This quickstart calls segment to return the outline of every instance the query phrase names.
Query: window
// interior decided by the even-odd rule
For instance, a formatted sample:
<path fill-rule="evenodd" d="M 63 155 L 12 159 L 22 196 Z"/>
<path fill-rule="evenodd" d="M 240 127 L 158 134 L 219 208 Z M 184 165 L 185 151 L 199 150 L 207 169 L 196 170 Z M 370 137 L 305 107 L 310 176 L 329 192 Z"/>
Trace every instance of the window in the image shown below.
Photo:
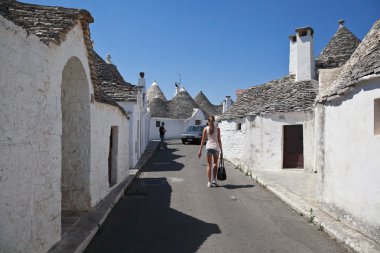
<path fill-rule="evenodd" d="M 195 125 L 201 125 L 201 120 L 195 120 Z"/>
<path fill-rule="evenodd" d="M 376 135 L 380 135 L 380 98 L 378 98 L 374 100 L 374 134 Z"/>
<path fill-rule="evenodd" d="M 160 121 L 156 121 L 156 127 L 160 127 Z"/>
<path fill-rule="evenodd" d="M 236 126 L 236 130 L 241 130 L 241 126 L 242 124 L 241 123 L 237 123 Z"/>

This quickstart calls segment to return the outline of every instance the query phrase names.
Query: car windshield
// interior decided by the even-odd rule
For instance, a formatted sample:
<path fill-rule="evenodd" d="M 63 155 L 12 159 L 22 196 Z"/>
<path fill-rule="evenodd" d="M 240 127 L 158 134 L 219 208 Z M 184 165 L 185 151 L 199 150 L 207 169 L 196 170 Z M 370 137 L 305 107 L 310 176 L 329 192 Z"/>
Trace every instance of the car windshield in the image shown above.
<path fill-rule="evenodd" d="M 189 126 L 186 131 L 189 132 L 202 132 L 203 128 L 203 126 Z"/>

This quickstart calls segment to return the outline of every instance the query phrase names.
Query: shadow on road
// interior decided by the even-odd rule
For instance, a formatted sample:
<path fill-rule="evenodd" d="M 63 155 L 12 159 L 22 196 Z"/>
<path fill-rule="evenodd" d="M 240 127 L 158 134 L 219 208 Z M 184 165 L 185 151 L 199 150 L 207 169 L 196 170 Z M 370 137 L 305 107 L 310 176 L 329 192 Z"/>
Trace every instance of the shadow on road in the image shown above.
<path fill-rule="evenodd" d="M 179 150 L 174 148 L 172 149 L 157 150 L 153 156 L 150 163 L 143 167 L 143 171 L 147 172 L 162 171 L 179 171 L 183 169 L 184 168 L 184 164 L 176 162 L 175 160 L 183 156 L 174 153 Z"/>
<path fill-rule="evenodd" d="M 172 188 L 165 178 L 138 178 L 133 183 L 126 194 L 115 207 L 88 247 L 85 252 L 178 252 L 185 253 L 196 252 L 206 239 L 213 234 L 219 234 L 222 232 L 216 224 L 211 224 L 170 208 L 170 203 Z"/>
<path fill-rule="evenodd" d="M 256 186 L 251 184 L 245 185 L 239 185 L 225 184 L 227 185 L 222 185 L 219 187 L 223 187 L 227 189 L 232 189 L 247 188 L 252 188 Z"/>

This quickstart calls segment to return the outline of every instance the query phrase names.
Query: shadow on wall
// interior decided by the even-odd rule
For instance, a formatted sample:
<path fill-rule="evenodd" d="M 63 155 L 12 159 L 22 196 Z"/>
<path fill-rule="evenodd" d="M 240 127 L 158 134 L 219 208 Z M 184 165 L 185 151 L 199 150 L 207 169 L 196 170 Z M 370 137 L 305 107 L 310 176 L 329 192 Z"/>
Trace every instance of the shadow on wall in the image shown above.
<path fill-rule="evenodd" d="M 222 233 L 217 225 L 205 222 L 170 208 L 170 202 L 172 189 L 165 178 L 138 178 L 133 183 L 127 193 L 115 207 L 111 214 L 99 231 L 85 252 L 163 252 L 168 253 L 173 252 L 189 253 L 196 252 L 209 236 Z"/>
<path fill-rule="evenodd" d="M 353 99 L 356 95 L 362 92 L 365 92 L 374 90 L 379 89 L 379 81 L 373 80 L 365 80 L 360 84 L 362 85 L 350 87 L 341 97 L 331 101 L 325 103 L 327 105 L 336 107 L 342 105 L 343 102 Z"/>

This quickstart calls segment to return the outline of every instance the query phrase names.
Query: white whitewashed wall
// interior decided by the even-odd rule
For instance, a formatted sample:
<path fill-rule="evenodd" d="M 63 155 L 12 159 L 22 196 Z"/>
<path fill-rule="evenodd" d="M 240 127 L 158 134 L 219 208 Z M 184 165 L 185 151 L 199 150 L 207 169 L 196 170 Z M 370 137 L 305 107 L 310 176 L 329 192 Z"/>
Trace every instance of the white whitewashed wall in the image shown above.
<path fill-rule="evenodd" d="M 205 116 L 203 112 L 199 109 L 194 109 L 193 114 L 191 117 L 184 121 L 184 125 L 182 131 L 184 131 L 189 127 L 187 126 L 195 125 L 196 121 L 201 121 L 201 124 L 204 124 L 205 122 Z M 180 137 L 181 136 L 177 137 L 180 138 Z"/>
<path fill-rule="evenodd" d="M 61 96 L 62 73 L 65 66 L 73 56 L 83 65 L 86 78 L 90 78 L 82 31 L 79 25 L 67 34 L 66 40 L 59 46 L 55 45 L 48 47 L 40 42 L 36 36 L 27 34 L 23 29 L 6 20 L 0 16 L 0 102 L 0 200 L 0 248 L 2 252 L 25 252 L 25 248 L 30 252 L 46 252 L 61 236 L 61 139 L 62 129 Z M 93 92 L 90 86 L 88 93 Z"/>
<path fill-rule="evenodd" d="M 204 124 L 205 117 L 202 111 L 198 109 L 196 109 L 191 117 L 185 120 L 183 119 L 179 119 L 157 118 L 153 118 L 155 117 L 150 118 L 150 122 L 149 139 L 152 140 L 156 140 L 160 139 L 159 134 L 159 127 L 156 127 L 156 121 L 160 121 L 160 125 L 163 121 L 165 124 L 165 130 L 166 128 L 165 138 L 170 139 L 176 139 L 180 138 L 182 133 L 186 130 L 188 126 L 193 125 L 195 125 L 195 120 L 201 120 Z"/>
<path fill-rule="evenodd" d="M 379 215 L 380 203 L 380 172 L 379 168 L 380 162 L 380 135 L 374 134 L 374 100 L 380 97 L 380 78 L 371 80 L 362 81 L 359 86 L 342 101 L 334 101 L 324 107 L 324 138 L 324 146 L 318 148 L 324 151 L 324 160 L 322 156 L 318 157 L 324 161 L 320 162 L 319 177 L 319 185 L 321 200 L 329 205 L 337 208 L 350 217 L 368 225 L 363 229 L 368 229 L 380 241 L 380 219 Z"/>
<path fill-rule="evenodd" d="M 123 107 L 128 113 L 128 117 L 130 118 L 128 125 L 129 125 L 129 168 L 134 168 L 141 156 L 144 152 L 149 141 L 149 125 L 150 121 L 148 112 L 145 111 L 141 101 L 138 101 L 142 98 L 138 95 L 137 101 L 133 101 L 119 102 L 119 105 Z"/>
<path fill-rule="evenodd" d="M 285 113 L 253 117 L 248 117 L 243 119 L 225 120 L 220 123 L 221 132 L 224 156 L 235 164 L 240 165 L 249 170 L 282 170 L 283 158 L 283 126 L 288 125 L 303 124 L 304 169 L 311 172 L 314 168 L 314 128 L 313 113 L 294 112 L 296 113 Z M 241 130 L 237 130 L 237 124 L 241 123 Z"/>
<path fill-rule="evenodd" d="M 228 159 L 232 162 L 237 165 L 246 165 L 246 160 L 244 155 L 244 151 L 246 148 L 245 144 L 247 123 L 245 118 L 241 119 L 225 120 L 217 124 L 221 132 L 221 138 L 223 149 L 223 153 L 224 157 Z M 241 130 L 237 130 L 236 128 L 239 123 L 241 124 Z"/>
<path fill-rule="evenodd" d="M 106 196 L 109 192 L 126 178 L 129 174 L 129 130 L 128 121 L 125 115 L 116 107 L 101 103 L 96 102 L 92 104 L 91 133 L 91 182 L 90 186 L 91 192 L 91 205 L 93 206 Z M 111 131 L 111 127 L 118 127 L 117 138 L 117 143 L 114 142 L 114 149 L 117 148 L 117 160 L 115 161 L 117 165 L 117 183 L 110 188 L 108 178 L 108 167 L 109 147 Z"/>
<path fill-rule="evenodd" d="M 137 162 L 139 157 L 137 151 L 138 153 L 138 133 L 138 127 L 137 127 L 140 116 L 138 111 L 138 107 L 136 103 L 137 102 L 119 102 L 120 106 L 122 106 L 128 113 L 128 117 L 130 118 L 128 122 L 129 136 L 128 135 L 129 143 L 129 167 L 132 168 L 136 165 Z"/>
<path fill-rule="evenodd" d="M 158 140 L 160 139 L 159 132 L 159 127 L 156 127 L 156 121 L 160 121 L 160 125 L 163 121 L 165 124 L 165 130 L 166 128 L 165 138 L 169 139 L 176 138 L 180 138 L 181 135 L 183 131 L 184 125 L 184 120 L 180 119 L 157 118 L 156 118 L 152 117 L 150 120 L 150 124 L 149 139 L 152 140 Z"/>

